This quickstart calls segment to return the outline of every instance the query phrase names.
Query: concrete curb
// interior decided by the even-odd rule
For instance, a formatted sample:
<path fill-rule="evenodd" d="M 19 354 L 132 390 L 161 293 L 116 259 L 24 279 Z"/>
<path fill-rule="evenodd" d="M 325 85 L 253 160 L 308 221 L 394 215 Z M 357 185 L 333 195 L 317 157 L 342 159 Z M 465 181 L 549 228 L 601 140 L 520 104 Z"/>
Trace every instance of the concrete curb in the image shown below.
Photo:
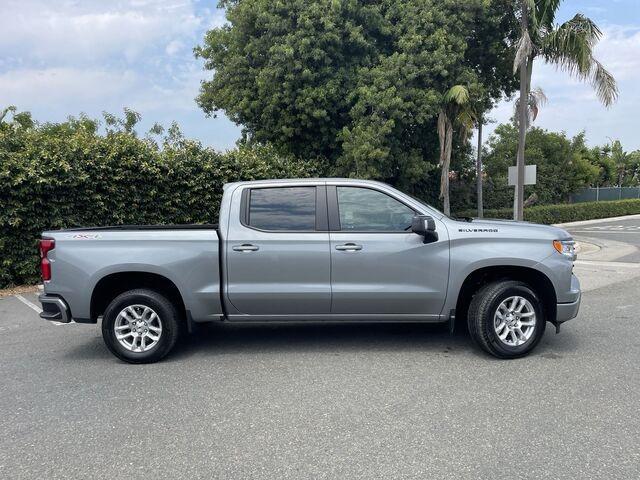
<path fill-rule="evenodd" d="M 554 226 L 563 228 L 565 227 L 569 227 L 587 225 L 611 222 L 623 220 L 627 220 L 640 219 L 640 214 L 633 214 L 635 215 L 630 215 L 597 219 L 580 221 L 557 224 L 552 225 Z"/>
<path fill-rule="evenodd" d="M 573 237 L 583 249 L 582 253 L 578 252 L 578 259 L 584 259 L 610 262 L 634 253 L 637 251 L 637 247 L 634 245 L 608 239 L 585 237 L 581 235 L 577 235 Z"/>
<path fill-rule="evenodd" d="M 602 246 L 594 243 L 581 240 L 576 240 L 576 252 L 579 258 L 586 256 L 595 254 L 601 250 Z"/>

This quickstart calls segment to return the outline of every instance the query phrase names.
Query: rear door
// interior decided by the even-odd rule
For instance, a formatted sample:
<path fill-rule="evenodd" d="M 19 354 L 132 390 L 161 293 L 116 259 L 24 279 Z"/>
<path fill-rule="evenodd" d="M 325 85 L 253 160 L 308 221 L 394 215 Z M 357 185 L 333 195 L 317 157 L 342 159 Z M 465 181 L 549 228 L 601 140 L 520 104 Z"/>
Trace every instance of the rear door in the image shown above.
<path fill-rule="evenodd" d="M 327 186 L 330 226 L 332 293 L 332 314 L 344 315 L 369 314 L 373 320 L 376 315 L 390 315 L 438 318 L 445 300 L 449 266 L 449 248 L 446 228 L 436 219 L 439 241 L 425 244 L 422 237 L 410 231 L 412 218 L 417 212 L 407 204 L 388 193 L 373 188 L 339 185 Z"/>
<path fill-rule="evenodd" d="M 237 312 L 229 312 L 231 319 L 233 314 L 246 315 L 275 316 L 325 314 L 330 312 L 331 297 L 329 240 L 325 186 L 305 183 L 298 185 L 245 187 L 238 198 L 233 197 L 237 208 L 232 207 L 226 246 L 227 272 L 227 297 Z"/>

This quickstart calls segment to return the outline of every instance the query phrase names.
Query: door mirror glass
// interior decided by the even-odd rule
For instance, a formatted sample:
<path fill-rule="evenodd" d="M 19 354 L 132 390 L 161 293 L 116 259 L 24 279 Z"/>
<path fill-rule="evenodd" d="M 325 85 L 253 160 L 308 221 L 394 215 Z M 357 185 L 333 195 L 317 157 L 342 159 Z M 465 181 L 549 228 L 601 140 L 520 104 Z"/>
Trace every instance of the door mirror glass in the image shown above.
<path fill-rule="evenodd" d="M 412 220 L 411 232 L 415 233 L 424 237 L 426 243 L 438 240 L 438 235 L 436 229 L 435 220 L 431 216 L 423 215 L 415 215 Z"/>

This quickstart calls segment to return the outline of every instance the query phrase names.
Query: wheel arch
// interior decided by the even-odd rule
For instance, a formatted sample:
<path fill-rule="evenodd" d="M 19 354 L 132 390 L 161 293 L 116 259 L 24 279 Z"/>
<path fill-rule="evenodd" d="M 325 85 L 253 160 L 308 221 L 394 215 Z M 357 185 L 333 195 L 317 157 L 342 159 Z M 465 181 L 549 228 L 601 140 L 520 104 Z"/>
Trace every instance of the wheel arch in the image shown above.
<path fill-rule="evenodd" d="M 499 265 L 479 268 L 468 274 L 460 288 L 456 303 L 456 323 L 462 322 L 466 323 L 469 306 L 474 295 L 483 286 L 490 282 L 501 280 L 516 280 L 528 284 L 540 298 L 542 303 L 547 321 L 552 321 L 556 319 L 557 299 L 556 292 L 553 283 L 545 273 L 530 267 L 510 265 Z"/>
<path fill-rule="evenodd" d="M 165 276 L 156 273 L 136 271 L 121 271 L 106 275 L 97 282 L 92 291 L 90 305 L 90 313 L 92 321 L 97 321 L 97 318 L 102 315 L 111 301 L 119 295 L 130 290 L 142 288 L 147 288 L 155 291 L 163 295 L 174 304 L 182 319 L 186 319 L 187 313 L 184 301 L 179 289 L 174 282 Z"/>

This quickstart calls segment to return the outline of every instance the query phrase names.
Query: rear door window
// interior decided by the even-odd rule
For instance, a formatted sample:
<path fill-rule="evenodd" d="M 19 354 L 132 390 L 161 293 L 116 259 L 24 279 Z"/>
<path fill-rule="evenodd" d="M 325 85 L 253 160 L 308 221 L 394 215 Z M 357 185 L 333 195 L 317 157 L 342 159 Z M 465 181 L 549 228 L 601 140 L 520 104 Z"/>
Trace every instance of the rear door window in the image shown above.
<path fill-rule="evenodd" d="M 250 193 L 249 202 L 248 225 L 258 229 L 276 231 L 314 231 L 316 224 L 316 186 L 309 187 L 284 187 L 252 189 Z"/>

